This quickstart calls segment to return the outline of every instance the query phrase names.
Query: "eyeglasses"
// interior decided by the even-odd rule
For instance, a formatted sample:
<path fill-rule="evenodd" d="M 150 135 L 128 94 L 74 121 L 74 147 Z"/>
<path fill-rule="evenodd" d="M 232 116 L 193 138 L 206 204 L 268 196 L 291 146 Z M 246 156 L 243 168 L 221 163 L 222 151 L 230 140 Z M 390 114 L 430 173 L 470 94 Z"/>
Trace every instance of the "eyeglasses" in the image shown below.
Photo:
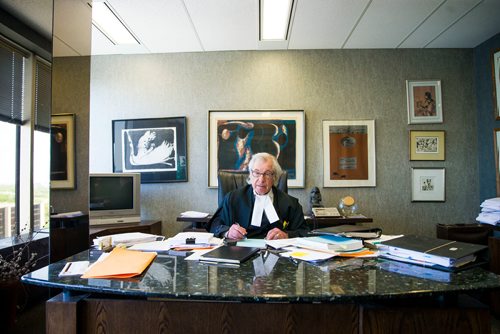
<path fill-rule="evenodd" d="M 270 179 L 273 178 L 274 174 L 274 172 L 269 171 L 262 173 L 258 171 L 252 170 L 251 171 L 251 175 L 255 178 L 261 178 L 259 177 L 264 176 L 264 178 Z"/>

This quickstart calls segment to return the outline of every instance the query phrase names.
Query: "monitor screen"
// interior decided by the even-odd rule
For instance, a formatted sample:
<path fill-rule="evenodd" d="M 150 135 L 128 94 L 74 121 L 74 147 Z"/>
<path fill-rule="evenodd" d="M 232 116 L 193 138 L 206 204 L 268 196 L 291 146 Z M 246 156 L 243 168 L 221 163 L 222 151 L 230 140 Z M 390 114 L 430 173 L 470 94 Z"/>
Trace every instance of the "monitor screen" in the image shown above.
<path fill-rule="evenodd" d="M 140 221 L 140 174 L 136 173 L 110 173 L 108 174 L 90 174 L 89 179 L 89 209 L 91 224 L 98 224 L 122 222 L 130 222 L 131 219 L 135 221 Z"/>

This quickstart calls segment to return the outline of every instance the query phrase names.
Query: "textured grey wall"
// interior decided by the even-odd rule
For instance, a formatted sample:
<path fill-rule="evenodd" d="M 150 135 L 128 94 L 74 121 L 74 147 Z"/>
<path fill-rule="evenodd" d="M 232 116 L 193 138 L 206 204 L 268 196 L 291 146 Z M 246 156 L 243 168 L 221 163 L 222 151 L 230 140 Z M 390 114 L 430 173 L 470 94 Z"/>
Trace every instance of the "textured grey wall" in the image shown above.
<path fill-rule="evenodd" d="M 362 213 L 373 218 L 376 225 L 381 226 L 385 233 L 415 233 L 434 236 L 436 223 L 471 223 L 479 211 L 477 158 L 476 113 L 473 84 L 472 49 L 442 49 L 438 50 L 321 50 L 299 51 L 252 51 L 112 56 L 92 57 L 90 133 L 90 172 L 112 172 L 111 120 L 116 119 L 187 116 L 189 183 L 142 184 L 143 218 L 157 218 L 163 220 L 163 234 L 170 235 L 177 232 L 184 226 L 174 221 L 181 211 L 192 210 L 212 212 L 216 209 L 217 191 L 207 187 L 208 169 L 208 110 L 277 109 L 304 109 L 306 117 L 306 188 L 290 190 L 306 209 L 310 187 L 320 186 L 325 206 L 335 205 L 341 197 L 350 194 L 358 199 Z M 372 188 L 322 188 L 322 120 L 347 120 L 375 119 L 376 132 L 377 187 Z M 409 80 L 440 79 L 442 84 L 444 124 L 407 125 L 405 81 Z M 411 167 L 446 167 L 446 203 L 411 203 Z M 437 162 L 409 161 L 408 134 L 410 130 L 446 130 L 446 160 Z"/>
<path fill-rule="evenodd" d="M 53 57 L 52 74 L 52 114 L 61 114 L 70 113 L 75 114 L 75 140 L 76 150 L 75 154 L 76 166 L 76 189 L 63 189 L 51 190 L 50 197 L 51 205 L 56 212 L 88 211 L 88 190 L 89 152 L 88 148 L 89 136 L 90 71 L 90 57 Z"/>

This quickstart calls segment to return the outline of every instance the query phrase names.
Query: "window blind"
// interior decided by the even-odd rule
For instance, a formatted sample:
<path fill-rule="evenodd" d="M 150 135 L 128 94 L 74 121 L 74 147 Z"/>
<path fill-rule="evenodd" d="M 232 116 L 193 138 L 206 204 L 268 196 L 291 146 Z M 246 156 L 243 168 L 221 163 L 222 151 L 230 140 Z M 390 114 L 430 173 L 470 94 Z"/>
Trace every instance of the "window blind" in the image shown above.
<path fill-rule="evenodd" d="M 46 132 L 50 132 L 51 99 L 51 68 L 38 59 L 35 61 L 35 130 Z"/>
<path fill-rule="evenodd" d="M 22 124 L 25 119 L 23 114 L 24 110 L 24 84 L 25 58 L 24 54 L 0 40 L 0 120 L 18 124 Z"/>

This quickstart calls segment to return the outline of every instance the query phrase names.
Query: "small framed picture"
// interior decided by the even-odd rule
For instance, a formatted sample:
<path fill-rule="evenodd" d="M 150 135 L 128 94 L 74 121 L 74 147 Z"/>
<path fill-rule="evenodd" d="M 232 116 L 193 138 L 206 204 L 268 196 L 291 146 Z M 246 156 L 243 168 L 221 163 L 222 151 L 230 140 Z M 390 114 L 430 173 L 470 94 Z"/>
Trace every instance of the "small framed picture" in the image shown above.
<path fill-rule="evenodd" d="M 442 123 L 443 121 L 441 86 L 441 80 L 422 81 L 412 80 L 406 80 L 407 92 L 408 124 L 433 123 Z"/>
<path fill-rule="evenodd" d="M 495 116 L 496 120 L 500 120 L 500 49 L 494 49 L 491 55 L 492 69 L 493 94 L 493 103 L 495 112 Z"/>
<path fill-rule="evenodd" d="M 412 168 L 412 202 L 422 201 L 423 202 L 445 202 L 445 168 Z"/>
<path fill-rule="evenodd" d="M 50 181 L 50 185 L 51 189 L 75 189 L 76 185 L 75 174 L 75 114 L 53 114 L 51 117 L 51 158 Z"/>
<path fill-rule="evenodd" d="M 409 143 L 410 161 L 420 160 L 431 161 L 445 161 L 445 130 L 431 131 L 421 131 L 409 130 Z"/>
<path fill-rule="evenodd" d="M 168 118 L 159 118 L 112 120 L 113 135 L 113 172 L 136 173 L 141 172 L 141 183 L 187 182 L 187 153 L 186 130 L 186 117 L 172 117 Z"/>

